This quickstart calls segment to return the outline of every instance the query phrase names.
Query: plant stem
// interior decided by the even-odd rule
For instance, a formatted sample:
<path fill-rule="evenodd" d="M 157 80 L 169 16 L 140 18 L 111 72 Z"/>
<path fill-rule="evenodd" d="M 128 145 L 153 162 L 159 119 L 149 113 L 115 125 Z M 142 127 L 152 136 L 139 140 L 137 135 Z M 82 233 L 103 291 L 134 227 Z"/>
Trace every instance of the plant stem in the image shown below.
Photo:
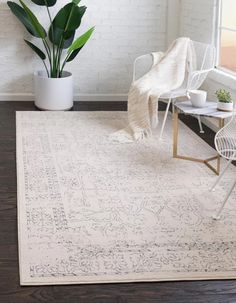
<path fill-rule="evenodd" d="M 50 74 L 52 72 L 52 68 L 51 57 L 51 52 L 46 40 L 44 39 L 43 38 L 43 43 L 48 56 L 48 58 L 50 66 Z"/>
<path fill-rule="evenodd" d="M 46 64 L 44 60 L 42 60 L 46 70 L 48 78 L 50 77 L 48 69 Z"/>
<path fill-rule="evenodd" d="M 60 72 L 61 58 L 64 44 L 64 40 L 65 39 L 61 38 L 58 49 L 57 58 L 57 75 L 59 78 L 61 73 Z"/>
<path fill-rule="evenodd" d="M 52 41 L 53 39 L 52 46 L 52 53 L 51 70 L 51 77 L 54 76 L 55 70 L 56 68 L 55 53 L 54 36 L 54 31 L 53 22 L 50 12 L 49 8 L 48 8 L 46 0 L 44 0 L 46 7 L 50 22 L 52 30 Z"/>
<path fill-rule="evenodd" d="M 68 60 L 69 55 L 70 54 L 68 54 L 63 62 L 61 69 L 60 70 L 60 66 L 61 56 L 62 50 L 60 50 L 58 61 L 59 63 L 59 77 L 60 77 L 62 73 L 66 63 L 67 58 Z M 69 16 L 67 20 L 67 24 L 66 24 L 64 32 L 66 32 L 68 30 L 69 22 L 73 13 L 74 8 L 73 6 Z M 59 44 L 60 48 L 63 41 L 61 38 L 60 45 Z"/>
<path fill-rule="evenodd" d="M 57 72 L 57 76 L 60 77 L 60 69 L 61 61 L 62 49 L 60 49 L 58 57 L 57 68 L 58 66 Z"/>
<path fill-rule="evenodd" d="M 65 61 L 63 62 L 62 69 L 60 69 L 61 57 L 63 49 L 64 42 L 63 35 L 61 36 L 60 42 L 57 49 L 56 58 L 56 71 L 57 77 L 60 77 L 62 73 L 68 57 L 68 54 L 66 57 Z M 70 24 L 70 20 L 73 14 L 74 8 L 73 6 L 72 9 L 68 18 L 67 21 L 65 28 L 64 33 L 67 32 L 69 24 Z M 47 0 L 43 0 L 45 1 Z"/>
<path fill-rule="evenodd" d="M 60 76 L 62 73 L 64 68 L 68 58 L 69 58 L 70 54 L 67 54 L 67 55 L 64 61 L 63 62 L 62 66 L 60 70 Z"/>
<path fill-rule="evenodd" d="M 62 48 L 63 37 L 61 37 L 57 50 L 56 55 L 56 63 L 57 69 L 56 67 L 57 71 L 56 71 L 57 73 L 57 77 L 59 77 L 60 71 L 60 64 L 61 60 Z"/>

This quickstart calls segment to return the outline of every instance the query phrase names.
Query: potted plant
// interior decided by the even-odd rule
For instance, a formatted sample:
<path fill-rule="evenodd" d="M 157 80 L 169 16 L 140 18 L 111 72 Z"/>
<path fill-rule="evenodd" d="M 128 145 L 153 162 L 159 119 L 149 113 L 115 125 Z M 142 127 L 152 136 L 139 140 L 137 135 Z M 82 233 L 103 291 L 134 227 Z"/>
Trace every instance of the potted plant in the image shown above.
<path fill-rule="evenodd" d="M 86 6 L 79 6 L 80 0 L 74 0 L 62 7 L 53 19 L 49 9 L 56 4 L 57 0 L 32 0 L 33 3 L 40 6 L 44 6 L 49 18 L 50 23 L 48 31 L 46 31 L 30 8 L 21 0 L 20 1 L 21 6 L 14 2 L 8 1 L 7 3 L 12 12 L 20 21 L 31 35 L 36 38 L 41 40 L 44 50 L 43 50 L 28 40 L 24 40 L 29 47 L 34 51 L 44 64 L 45 70 L 36 72 L 34 76 L 35 84 L 35 105 L 39 108 L 45 110 L 69 110 L 73 105 L 73 78 L 70 72 L 65 71 L 66 64 L 74 59 L 88 41 L 94 31 L 94 27 L 90 28 L 87 32 L 75 39 L 76 30 L 80 27 L 82 19 L 86 11 Z"/>
<path fill-rule="evenodd" d="M 218 101 L 217 106 L 218 110 L 223 111 L 232 111 L 233 109 L 233 103 L 232 98 L 230 92 L 229 92 L 224 89 L 220 89 L 218 90 L 217 90 L 215 94 L 216 94 Z"/>

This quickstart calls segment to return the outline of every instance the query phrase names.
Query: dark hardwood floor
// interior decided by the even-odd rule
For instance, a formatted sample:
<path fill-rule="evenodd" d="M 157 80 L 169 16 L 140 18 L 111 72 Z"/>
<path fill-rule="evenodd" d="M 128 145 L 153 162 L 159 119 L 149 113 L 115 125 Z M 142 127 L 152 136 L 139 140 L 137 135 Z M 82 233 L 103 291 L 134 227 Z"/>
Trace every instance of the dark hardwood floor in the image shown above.
<path fill-rule="evenodd" d="M 0 102 L 0 303 L 31 303 L 35 302 L 82 303 L 152 303 L 156 302 L 167 303 L 236 303 L 236 281 L 215 281 L 181 282 L 146 283 L 128 284 L 85 285 L 65 286 L 25 287 L 20 287 L 19 283 L 18 266 L 17 236 L 16 181 L 15 152 L 15 111 L 21 111 L 36 110 L 32 102 Z M 120 102 L 80 102 L 75 104 L 74 110 L 126 110 L 126 103 Z M 198 132 L 198 128 L 197 121 L 190 117 L 182 117 L 185 123 L 190 126 L 193 130 Z M 206 128 L 206 132 L 202 137 L 213 146 L 213 132 Z"/>

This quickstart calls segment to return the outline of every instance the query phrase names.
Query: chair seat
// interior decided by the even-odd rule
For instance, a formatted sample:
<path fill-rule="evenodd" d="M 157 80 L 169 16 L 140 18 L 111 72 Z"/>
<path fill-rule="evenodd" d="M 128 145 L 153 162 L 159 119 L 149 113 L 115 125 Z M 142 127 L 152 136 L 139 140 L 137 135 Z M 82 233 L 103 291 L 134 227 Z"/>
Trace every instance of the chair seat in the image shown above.
<path fill-rule="evenodd" d="M 187 89 L 185 88 L 181 88 L 174 90 L 163 94 L 159 97 L 162 99 L 168 99 L 173 98 L 173 99 L 175 98 L 187 96 Z"/>
<path fill-rule="evenodd" d="M 228 150 L 224 151 L 224 150 L 219 153 L 223 158 L 224 158 L 228 160 L 236 161 L 235 150 L 231 150 L 231 151 Z"/>
<path fill-rule="evenodd" d="M 219 154 L 226 159 L 235 161 L 236 159 L 236 137 L 228 135 L 220 136 L 218 135 L 222 133 L 220 132 L 216 135 L 215 142 L 216 148 Z M 224 131 L 224 129 L 221 130 Z"/>

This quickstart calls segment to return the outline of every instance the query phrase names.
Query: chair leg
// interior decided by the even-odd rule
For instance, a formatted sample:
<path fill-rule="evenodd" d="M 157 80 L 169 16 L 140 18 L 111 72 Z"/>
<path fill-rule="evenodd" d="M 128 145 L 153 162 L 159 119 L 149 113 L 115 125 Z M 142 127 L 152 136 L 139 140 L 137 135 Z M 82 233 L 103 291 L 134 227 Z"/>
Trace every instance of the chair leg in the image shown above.
<path fill-rule="evenodd" d="M 168 102 L 164 118 L 162 125 L 160 136 L 160 139 L 162 139 L 165 126 L 168 115 L 169 109 L 172 101 L 171 97 Z"/>
<path fill-rule="evenodd" d="M 228 200 L 234 189 L 236 185 L 236 179 L 229 191 L 221 207 L 216 216 L 212 217 L 216 220 L 219 220 L 221 216 L 223 210 Z"/>
<path fill-rule="evenodd" d="M 230 162 L 229 160 L 226 166 L 220 176 L 219 176 L 214 184 L 210 190 L 211 191 L 213 191 L 218 184 L 221 180 L 227 170 L 232 162 L 232 159 Z"/>
<path fill-rule="evenodd" d="M 172 120 L 174 120 L 174 114 L 173 116 L 174 113 L 174 109 L 175 111 L 174 107 L 175 107 L 176 98 L 172 100 Z"/>
<path fill-rule="evenodd" d="M 198 121 L 200 130 L 200 133 L 205 133 L 202 126 L 201 117 L 199 116 L 197 116 Z"/>

